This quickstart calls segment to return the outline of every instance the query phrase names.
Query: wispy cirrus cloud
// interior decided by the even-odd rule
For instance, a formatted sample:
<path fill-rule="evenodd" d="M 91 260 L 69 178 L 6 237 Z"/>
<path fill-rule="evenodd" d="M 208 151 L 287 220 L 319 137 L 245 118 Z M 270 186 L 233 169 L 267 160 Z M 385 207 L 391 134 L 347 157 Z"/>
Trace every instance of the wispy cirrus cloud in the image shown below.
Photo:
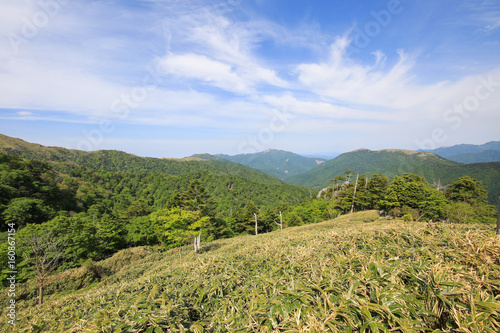
<path fill-rule="evenodd" d="M 163 22 L 163 28 L 167 37 L 167 54 L 159 60 L 161 67 L 165 73 L 188 79 L 201 81 L 205 84 L 214 86 L 224 90 L 241 94 L 254 94 L 258 85 L 269 85 L 283 88 L 288 86 L 288 82 L 281 78 L 275 70 L 260 63 L 261 62 L 254 52 L 264 35 L 268 37 L 274 35 L 275 25 L 262 21 L 257 25 L 254 21 L 242 23 L 229 20 L 220 10 L 209 10 L 205 7 L 192 6 L 176 12 L 176 16 L 166 18 Z"/>

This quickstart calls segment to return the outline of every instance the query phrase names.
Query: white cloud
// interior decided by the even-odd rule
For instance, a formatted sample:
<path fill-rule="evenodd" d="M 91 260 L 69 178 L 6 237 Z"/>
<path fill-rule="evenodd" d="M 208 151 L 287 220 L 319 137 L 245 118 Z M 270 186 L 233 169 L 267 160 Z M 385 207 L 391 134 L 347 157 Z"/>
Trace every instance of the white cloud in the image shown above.
<path fill-rule="evenodd" d="M 375 52 L 375 62 L 371 65 L 364 65 L 357 63 L 345 54 L 351 42 L 347 36 L 338 39 L 331 46 L 330 58 L 326 62 L 301 64 L 297 66 L 298 80 L 303 84 L 303 88 L 311 90 L 321 96 L 332 98 L 343 103 L 351 103 L 356 105 L 377 106 L 392 108 L 408 108 L 419 104 L 429 98 L 436 85 L 428 86 L 419 86 L 413 83 L 414 75 L 411 71 L 415 61 L 403 51 L 398 51 L 399 59 L 392 67 L 386 69 L 384 65 L 386 57 L 382 52 Z"/>
<path fill-rule="evenodd" d="M 500 19 L 499 21 L 486 25 L 484 29 L 486 32 L 490 32 L 500 27 Z"/>
<path fill-rule="evenodd" d="M 17 114 L 19 116 L 25 117 L 32 116 L 33 114 L 32 112 L 28 111 L 18 111 Z"/>
<path fill-rule="evenodd" d="M 168 51 L 161 61 L 165 69 L 169 73 L 193 79 L 198 79 L 222 89 L 233 92 L 251 94 L 261 84 L 279 87 L 285 87 L 289 84 L 279 77 L 276 71 L 259 63 L 258 57 L 253 54 L 263 36 L 272 34 L 276 26 L 263 22 L 258 26 L 254 20 L 249 23 L 231 21 L 216 10 L 210 10 L 205 7 L 188 6 L 189 10 L 176 11 L 176 16 L 164 20 L 164 28 L 168 37 Z"/>
<path fill-rule="evenodd" d="M 198 79 L 206 83 L 210 83 L 217 87 L 230 91 L 241 93 L 248 93 L 250 89 L 244 80 L 243 80 L 232 70 L 231 66 L 208 58 L 206 56 L 193 54 L 186 54 L 184 55 L 169 55 L 163 58 L 160 62 L 162 68 L 165 73 L 187 78 L 190 79 Z"/>
<path fill-rule="evenodd" d="M 361 108 L 342 106 L 327 102 L 314 100 L 308 100 L 298 99 L 289 92 L 280 96 L 272 95 L 263 96 L 264 101 L 278 109 L 295 115 L 302 115 L 311 118 L 347 120 L 360 120 L 367 121 L 377 120 L 381 121 L 388 120 L 392 121 L 397 120 L 404 120 L 405 112 L 400 112 L 396 113 L 389 110 L 372 110 L 365 108 Z"/>

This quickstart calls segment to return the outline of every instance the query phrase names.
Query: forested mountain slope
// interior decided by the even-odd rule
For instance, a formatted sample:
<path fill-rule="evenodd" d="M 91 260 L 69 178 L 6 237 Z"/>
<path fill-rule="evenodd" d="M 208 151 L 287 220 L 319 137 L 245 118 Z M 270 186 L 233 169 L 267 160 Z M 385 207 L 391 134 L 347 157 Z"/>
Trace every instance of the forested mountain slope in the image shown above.
<path fill-rule="evenodd" d="M 451 160 L 463 163 L 474 163 L 491 162 L 500 161 L 500 141 L 491 141 L 481 145 L 463 144 L 429 150 L 424 150 L 430 152 L 431 152 Z"/>
<path fill-rule="evenodd" d="M 198 155 L 192 155 L 195 157 L 214 159 L 220 158 L 245 165 L 264 172 L 280 179 L 284 180 L 307 171 L 326 161 L 325 159 L 305 157 L 291 152 L 273 149 L 269 149 L 262 152 L 248 154 L 228 155 L 223 154 L 211 155 L 206 154 Z"/>
<path fill-rule="evenodd" d="M 412 173 L 422 176 L 431 184 L 440 182 L 444 186 L 456 180 L 462 176 L 470 176 L 482 181 L 489 193 L 489 203 L 496 205 L 500 194 L 500 162 L 465 164 L 449 160 L 432 153 L 392 149 L 376 151 L 360 149 L 351 152 L 345 153 L 303 174 L 291 178 L 286 181 L 292 184 L 313 188 L 325 187 L 331 184 L 330 180 L 336 176 L 343 175 L 345 171 L 349 170 L 368 176 L 375 174 L 382 174 L 390 178 L 407 173 Z"/>
<path fill-rule="evenodd" d="M 156 158 L 141 157 L 131 154 L 114 150 L 104 150 L 88 152 L 57 147 L 48 147 L 37 144 L 27 142 L 23 140 L 10 137 L 0 134 L 0 151 L 10 155 L 15 155 L 22 158 L 48 161 L 69 162 L 94 169 L 110 171 L 121 171 L 133 173 L 161 173 L 171 175 L 181 175 L 196 172 L 209 172 L 209 174 L 234 176 L 269 185 L 283 184 L 281 181 L 267 174 L 245 166 L 222 159 L 209 160 L 211 159 L 191 158 L 178 159 L 166 158 L 162 159 Z"/>

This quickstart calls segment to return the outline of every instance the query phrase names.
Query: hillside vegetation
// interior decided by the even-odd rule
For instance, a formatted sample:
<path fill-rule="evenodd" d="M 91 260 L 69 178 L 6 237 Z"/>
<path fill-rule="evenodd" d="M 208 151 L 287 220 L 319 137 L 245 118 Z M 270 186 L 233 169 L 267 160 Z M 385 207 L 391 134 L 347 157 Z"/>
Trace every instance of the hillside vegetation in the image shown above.
<path fill-rule="evenodd" d="M 447 159 L 463 163 L 470 163 L 491 162 L 500 161 L 500 141 L 491 141 L 481 145 L 463 144 L 447 147 L 443 147 L 431 150 L 424 150 L 434 153 Z"/>
<path fill-rule="evenodd" d="M 375 174 L 381 174 L 390 178 L 407 173 L 415 174 L 423 177 L 431 184 L 440 182 L 444 187 L 464 176 L 469 176 L 481 181 L 489 193 L 488 202 L 493 205 L 497 205 L 500 194 L 500 162 L 464 164 L 448 160 L 433 153 L 402 150 L 387 150 L 373 151 L 365 149 L 361 149 L 345 153 L 300 175 L 287 179 L 287 183 L 312 188 L 321 188 L 331 185 L 331 179 L 343 174 L 347 169 L 369 177 Z"/>
<path fill-rule="evenodd" d="M 242 164 L 264 172 L 280 179 L 284 180 L 303 173 L 317 166 L 317 165 L 325 162 L 325 160 L 320 158 L 312 158 L 306 157 L 290 152 L 273 149 L 269 149 L 262 152 L 256 153 L 232 155 L 219 154 L 215 155 L 193 155 L 197 157 L 212 159 L 216 158 L 223 159 Z"/>
<path fill-rule="evenodd" d="M 84 269 L 101 272 L 100 282 L 76 287 L 63 284 L 82 273 L 76 270 L 64 271 L 65 277 L 54 277 L 60 291 L 48 295 L 44 304 L 36 306 L 36 299 L 28 297 L 17 302 L 17 324 L 12 330 L 4 320 L 0 324 L 0 331 L 25 332 L 299 332 L 351 331 L 390 332 L 442 331 L 467 332 L 497 332 L 500 327 L 500 239 L 494 236 L 491 227 L 477 224 L 418 223 L 381 219 L 375 210 L 347 215 L 330 221 L 254 236 L 250 235 L 204 243 L 200 252 L 196 253 L 189 247 L 183 247 L 181 259 L 177 250 L 159 253 L 150 248 L 127 249 L 106 260 Z"/>
<path fill-rule="evenodd" d="M 0 151 L 10 155 L 14 155 L 23 158 L 44 161 L 67 162 L 93 169 L 108 171 L 135 173 L 158 173 L 176 176 L 197 172 L 207 172 L 216 175 L 223 175 L 234 176 L 253 181 L 270 185 L 283 184 L 280 180 L 265 173 L 245 166 L 222 159 L 211 160 L 198 158 L 186 158 L 182 159 L 142 157 L 115 150 L 102 150 L 89 152 L 57 147 L 48 147 L 28 142 L 0 134 Z"/>

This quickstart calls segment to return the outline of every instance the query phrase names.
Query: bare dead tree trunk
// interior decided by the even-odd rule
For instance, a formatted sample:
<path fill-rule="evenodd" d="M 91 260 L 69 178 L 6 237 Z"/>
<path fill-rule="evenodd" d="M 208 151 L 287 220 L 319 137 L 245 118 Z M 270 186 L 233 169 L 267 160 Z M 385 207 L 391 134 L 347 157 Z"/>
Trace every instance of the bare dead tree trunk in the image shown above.
<path fill-rule="evenodd" d="M 282 214 L 281 210 L 279 214 L 280 214 L 280 225 L 281 231 L 282 233 L 283 227 Z"/>
<path fill-rule="evenodd" d="M 282 233 L 283 228 L 282 213 L 280 210 L 280 223 L 275 222 L 276 224 L 280 226 L 281 231 Z"/>
<path fill-rule="evenodd" d="M 497 225 L 496 231 L 496 235 L 500 235 L 500 198 L 499 196 L 498 208 Z"/>
<path fill-rule="evenodd" d="M 359 175 L 358 173 L 356 180 L 353 196 L 352 205 L 351 204 L 351 209 L 350 213 L 352 214 L 354 209 L 354 202 L 357 188 Z"/>
<path fill-rule="evenodd" d="M 195 235 L 194 242 L 194 251 L 197 252 L 201 247 L 201 233 L 196 236 Z"/>
<path fill-rule="evenodd" d="M 255 235 L 258 235 L 258 222 L 256 213 L 254 213 L 255 221 Z"/>

